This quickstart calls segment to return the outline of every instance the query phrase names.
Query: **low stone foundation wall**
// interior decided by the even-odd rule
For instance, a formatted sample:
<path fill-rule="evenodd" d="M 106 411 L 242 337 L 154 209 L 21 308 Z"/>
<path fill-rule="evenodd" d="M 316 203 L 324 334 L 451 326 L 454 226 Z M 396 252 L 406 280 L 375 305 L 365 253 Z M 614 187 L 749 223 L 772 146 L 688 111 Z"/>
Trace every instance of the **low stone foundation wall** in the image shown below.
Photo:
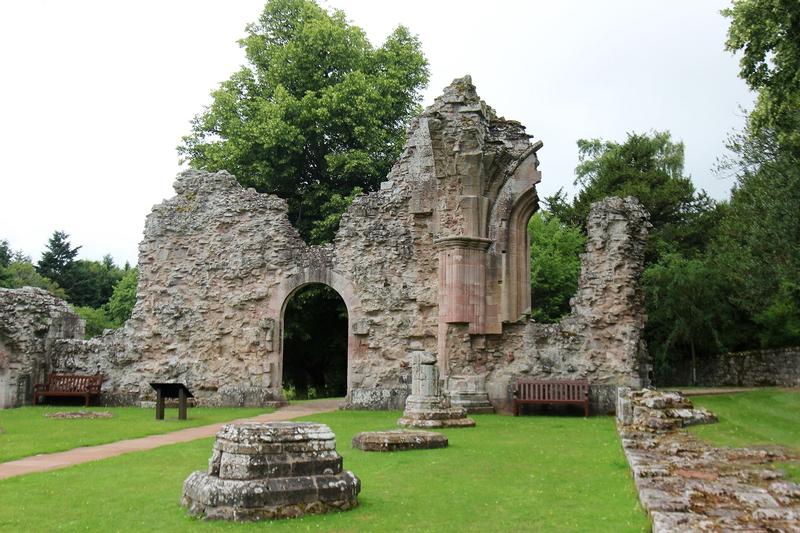
<path fill-rule="evenodd" d="M 652 518 L 654 533 L 673 533 L 694 531 L 800 531 L 800 484 L 785 480 L 782 473 L 769 467 L 771 463 L 799 459 L 791 451 L 778 448 L 717 448 L 701 441 L 681 429 L 687 425 L 715 421 L 708 411 L 694 409 L 690 401 L 677 393 L 646 390 L 633 392 L 620 390 L 618 413 L 618 428 L 625 454 L 631 468 L 641 504 Z"/>
<path fill-rule="evenodd" d="M 794 387 L 800 386 L 800 346 L 786 348 L 758 350 L 720 354 L 699 360 L 697 364 L 697 385 L 710 387 L 723 386 L 771 386 Z M 692 383 L 691 365 L 680 365 L 672 373 L 665 386 L 687 385 Z"/>

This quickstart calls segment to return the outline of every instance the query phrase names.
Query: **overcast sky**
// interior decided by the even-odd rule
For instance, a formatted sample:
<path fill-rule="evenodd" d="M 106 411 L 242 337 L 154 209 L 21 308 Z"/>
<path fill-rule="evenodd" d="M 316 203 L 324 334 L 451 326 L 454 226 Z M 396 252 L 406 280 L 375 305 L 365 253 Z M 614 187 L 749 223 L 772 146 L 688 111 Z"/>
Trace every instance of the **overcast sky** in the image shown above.
<path fill-rule="evenodd" d="M 49 236 L 57 229 L 70 233 L 72 245 L 82 245 L 80 258 L 99 259 L 108 252 L 120 263 L 136 261 L 145 218 L 152 206 L 173 195 L 172 182 L 180 169 L 175 148 L 189 128 L 189 120 L 211 101 L 209 93 L 245 61 L 237 42 L 247 23 L 258 19 L 264 0 L 218 1 L 178 0 L 101 1 L 11 0 L 0 3 L 0 102 L 3 123 L 0 129 L 0 237 L 38 261 Z M 744 123 L 741 107 L 751 107 L 752 96 L 737 75 L 737 59 L 723 50 L 727 21 L 718 12 L 729 2 L 714 0 L 503 1 L 329 0 L 322 5 L 343 9 L 351 21 L 364 29 L 377 47 L 398 23 L 419 34 L 432 76 L 423 103 L 427 106 L 452 79 L 470 73 L 481 97 L 505 117 L 519 120 L 545 146 L 539 153 L 543 180 L 539 187 L 541 198 L 563 187 L 571 191 L 577 157 L 576 139 L 596 137 L 621 141 L 629 131 L 668 130 L 686 145 L 686 172 L 715 198 L 726 198 L 733 182 L 712 173 L 716 158 L 724 154 L 724 137 Z"/>

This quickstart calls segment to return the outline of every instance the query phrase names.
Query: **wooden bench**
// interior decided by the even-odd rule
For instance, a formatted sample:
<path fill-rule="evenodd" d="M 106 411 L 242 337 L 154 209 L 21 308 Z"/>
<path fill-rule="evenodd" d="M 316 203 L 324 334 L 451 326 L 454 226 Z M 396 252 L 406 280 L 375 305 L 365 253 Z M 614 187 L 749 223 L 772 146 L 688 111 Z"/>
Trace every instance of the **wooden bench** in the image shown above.
<path fill-rule="evenodd" d="M 569 404 L 582 405 L 584 409 L 584 416 L 588 417 L 589 411 L 589 381 L 547 380 L 529 380 L 519 379 L 516 384 L 513 394 L 513 413 L 515 417 L 519 414 L 520 404 Z"/>
<path fill-rule="evenodd" d="M 39 404 L 39 398 L 47 396 L 54 397 L 85 397 L 85 406 L 89 406 L 91 396 L 100 396 L 103 379 L 102 374 L 90 375 L 83 375 L 61 374 L 52 373 L 47 375 L 47 384 L 36 384 L 34 388 L 34 396 L 33 401 L 34 405 Z"/>

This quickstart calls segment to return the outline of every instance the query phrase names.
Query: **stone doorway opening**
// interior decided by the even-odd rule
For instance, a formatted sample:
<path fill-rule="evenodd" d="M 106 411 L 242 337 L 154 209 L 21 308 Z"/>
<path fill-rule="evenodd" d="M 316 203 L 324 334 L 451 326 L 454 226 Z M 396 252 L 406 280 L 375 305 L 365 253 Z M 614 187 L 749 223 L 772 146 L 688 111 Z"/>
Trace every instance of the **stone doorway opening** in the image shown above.
<path fill-rule="evenodd" d="M 344 300 L 333 288 L 321 283 L 311 283 L 296 289 L 286 300 L 283 315 L 283 346 L 282 379 L 284 395 L 288 399 L 343 397 L 347 394 L 348 354 L 348 312 Z"/>

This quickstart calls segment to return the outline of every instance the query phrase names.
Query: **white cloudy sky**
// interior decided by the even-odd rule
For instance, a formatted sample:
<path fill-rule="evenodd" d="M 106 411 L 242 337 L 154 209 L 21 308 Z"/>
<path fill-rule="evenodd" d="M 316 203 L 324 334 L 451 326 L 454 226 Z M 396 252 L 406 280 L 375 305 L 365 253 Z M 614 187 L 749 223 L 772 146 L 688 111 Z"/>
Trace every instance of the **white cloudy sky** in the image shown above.
<path fill-rule="evenodd" d="M 180 169 L 175 148 L 193 116 L 209 103 L 209 92 L 243 63 L 243 54 L 236 42 L 263 9 L 263 0 L 224 1 L 170 0 L 109 1 L 9 0 L 0 3 L 0 235 L 37 261 L 50 234 L 57 229 L 70 233 L 72 243 L 82 245 L 81 258 L 97 259 L 108 252 L 119 262 L 135 263 L 145 217 L 153 205 L 172 195 L 171 181 Z M 438 0 L 328 0 L 324 5 L 343 9 L 351 21 L 365 29 L 376 45 L 399 23 L 419 34 L 433 74 L 423 102 L 427 105 L 454 78 L 470 73 L 481 97 L 502 115 L 521 121 L 536 138 L 543 140 L 540 195 L 549 195 L 561 187 L 571 188 L 577 157 L 575 139 L 590 137 L 621 139 L 630 131 L 667 130 L 686 144 L 686 169 L 697 184 L 719 199 L 727 196 L 732 183 L 712 173 L 716 158 L 724 153 L 724 137 L 744 122 L 740 107 L 750 107 L 753 98 L 737 75 L 737 60 L 722 49 L 728 22 L 718 13 L 728 2 L 717 0 L 494 1 Z"/>

